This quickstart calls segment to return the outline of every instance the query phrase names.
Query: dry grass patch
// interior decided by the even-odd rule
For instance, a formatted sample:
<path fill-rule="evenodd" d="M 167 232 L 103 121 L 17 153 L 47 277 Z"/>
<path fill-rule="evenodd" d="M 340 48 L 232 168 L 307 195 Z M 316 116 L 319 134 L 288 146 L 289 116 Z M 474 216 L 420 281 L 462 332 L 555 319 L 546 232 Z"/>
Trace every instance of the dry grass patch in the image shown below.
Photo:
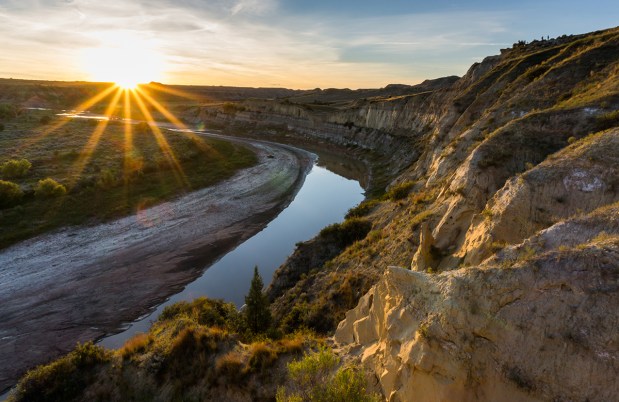
<path fill-rule="evenodd" d="M 266 342 L 255 342 L 250 345 L 249 350 L 250 355 L 248 363 L 248 370 L 253 371 L 262 371 L 274 364 L 278 357 L 278 351 L 271 345 Z"/>
<path fill-rule="evenodd" d="M 147 333 L 139 333 L 127 341 L 125 343 L 118 351 L 118 354 L 124 359 L 126 359 L 137 353 L 143 353 L 152 342 L 151 336 Z"/>

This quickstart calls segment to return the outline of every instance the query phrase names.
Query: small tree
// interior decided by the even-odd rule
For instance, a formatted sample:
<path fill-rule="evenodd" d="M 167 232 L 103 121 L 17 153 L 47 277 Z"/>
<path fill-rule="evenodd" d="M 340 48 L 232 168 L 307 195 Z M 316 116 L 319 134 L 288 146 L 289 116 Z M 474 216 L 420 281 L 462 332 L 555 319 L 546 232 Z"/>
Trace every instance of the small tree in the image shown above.
<path fill-rule="evenodd" d="M 253 333 L 258 333 L 267 331 L 271 324 L 271 313 L 269 307 L 269 302 L 267 297 L 262 291 L 264 286 L 263 281 L 258 271 L 258 267 L 256 265 L 254 269 L 254 275 L 250 287 L 249 292 L 245 298 L 245 302 L 246 306 L 244 311 L 245 319 L 248 329 Z"/>

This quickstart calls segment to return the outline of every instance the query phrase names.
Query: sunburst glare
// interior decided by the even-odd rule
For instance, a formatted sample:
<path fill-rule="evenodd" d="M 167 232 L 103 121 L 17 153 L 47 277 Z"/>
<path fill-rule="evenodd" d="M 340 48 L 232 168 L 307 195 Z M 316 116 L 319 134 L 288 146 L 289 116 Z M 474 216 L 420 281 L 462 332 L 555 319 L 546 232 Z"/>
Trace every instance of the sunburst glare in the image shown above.
<path fill-rule="evenodd" d="M 152 130 L 152 132 L 159 147 L 173 169 L 178 182 L 186 186 L 189 184 L 183 170 L 167 140 L 161 130 L 157 125 L 152 115 L 148 109 L 138 91 L 132 91 L 138 107 L 148 122 Z"/>
<path fill-rule="evenodd" d="M 130 32 L 121 32 L 113 34 L 101 35 L 97 37 L 100 46 L 84 49 L 81 53 L 81 61 L 82 67 L 90 76 L 91 80 L 113 82 L 125 89 L 134 89 L 139 83 L 161 80 L 164 68 L 163 57 L 156 49 L 153 43 L 143 39 Z"/>

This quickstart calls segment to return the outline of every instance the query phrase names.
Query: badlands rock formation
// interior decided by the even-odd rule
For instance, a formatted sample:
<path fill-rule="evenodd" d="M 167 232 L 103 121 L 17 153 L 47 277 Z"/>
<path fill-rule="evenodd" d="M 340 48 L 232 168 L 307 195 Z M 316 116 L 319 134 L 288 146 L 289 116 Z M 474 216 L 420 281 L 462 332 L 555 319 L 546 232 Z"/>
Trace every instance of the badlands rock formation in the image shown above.
<path fill-rule="evenodd" d="M 343 318 L 334 336 L 342 354 L 362 361 L 387 401 L 571 401 L 616 400 L 619 396 L 616 378 L 619 373 L 619 203 L 619 128 L 619 69 L 619 33 L 616 29 L 509 49 L 474 66 L 462 79 L 415 97 L 415 107 L 403 112 L 400 99 L 369 100 L 364 113 L 366 121 L 346 120 L 373 129 L 372 140 L 389 147 L 391 138 L 403 139 L 408 146 L 404 166 L 394 183 L 412 183 L 410 195 L 398 201 L 382 201 L 369 214 L 374 234 L 324 265 L 323 269 L 292 287 L 275 303 L 279 310 L 292 307 L 295 294 L 327 295 L 331 303 L 308 301 L 309 307 L 327 314 L 326 304 Z M 334 284 L 353 275 L 379 280 L 350 312 L 342 311 Z M 375 119 L 369 111 L 378 104 L 391 120 Z M 401 127 L 402 113 L 414 116 Z M 333 141 L 344 141 L 349 137 L 335 133 Z M 399 148 L 391 153 L 396 159 L 404 152 Z M 385 112 L 386 104 L 391 104 L 391 115 Z"/>

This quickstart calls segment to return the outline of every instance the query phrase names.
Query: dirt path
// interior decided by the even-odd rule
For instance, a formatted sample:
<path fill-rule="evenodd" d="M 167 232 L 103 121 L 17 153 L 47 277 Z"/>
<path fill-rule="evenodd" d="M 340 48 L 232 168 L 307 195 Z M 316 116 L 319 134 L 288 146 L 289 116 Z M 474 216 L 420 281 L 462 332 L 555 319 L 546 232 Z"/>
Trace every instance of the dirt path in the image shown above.
<path fill-rule="evenodd" d="M 0 252 L 0 390 L 12 385 L 26 369 L 48 361 L 72 349 L 78 341 L 92 340 L 118 330 L 121 324 L 135 319 L 176 292 L 201 274 L 203 267 L 220 257 L 236 245 L 259 231 L 290 202 L 300 187 L 313 162 L 311 154 L 280 145 L 234 139 L 248 144 L 257 152 L 260 162 L 254 167 L 242 171 L 224 182 L 116 221 L 93 227 L 68 228 L 28 240 Z"/>

